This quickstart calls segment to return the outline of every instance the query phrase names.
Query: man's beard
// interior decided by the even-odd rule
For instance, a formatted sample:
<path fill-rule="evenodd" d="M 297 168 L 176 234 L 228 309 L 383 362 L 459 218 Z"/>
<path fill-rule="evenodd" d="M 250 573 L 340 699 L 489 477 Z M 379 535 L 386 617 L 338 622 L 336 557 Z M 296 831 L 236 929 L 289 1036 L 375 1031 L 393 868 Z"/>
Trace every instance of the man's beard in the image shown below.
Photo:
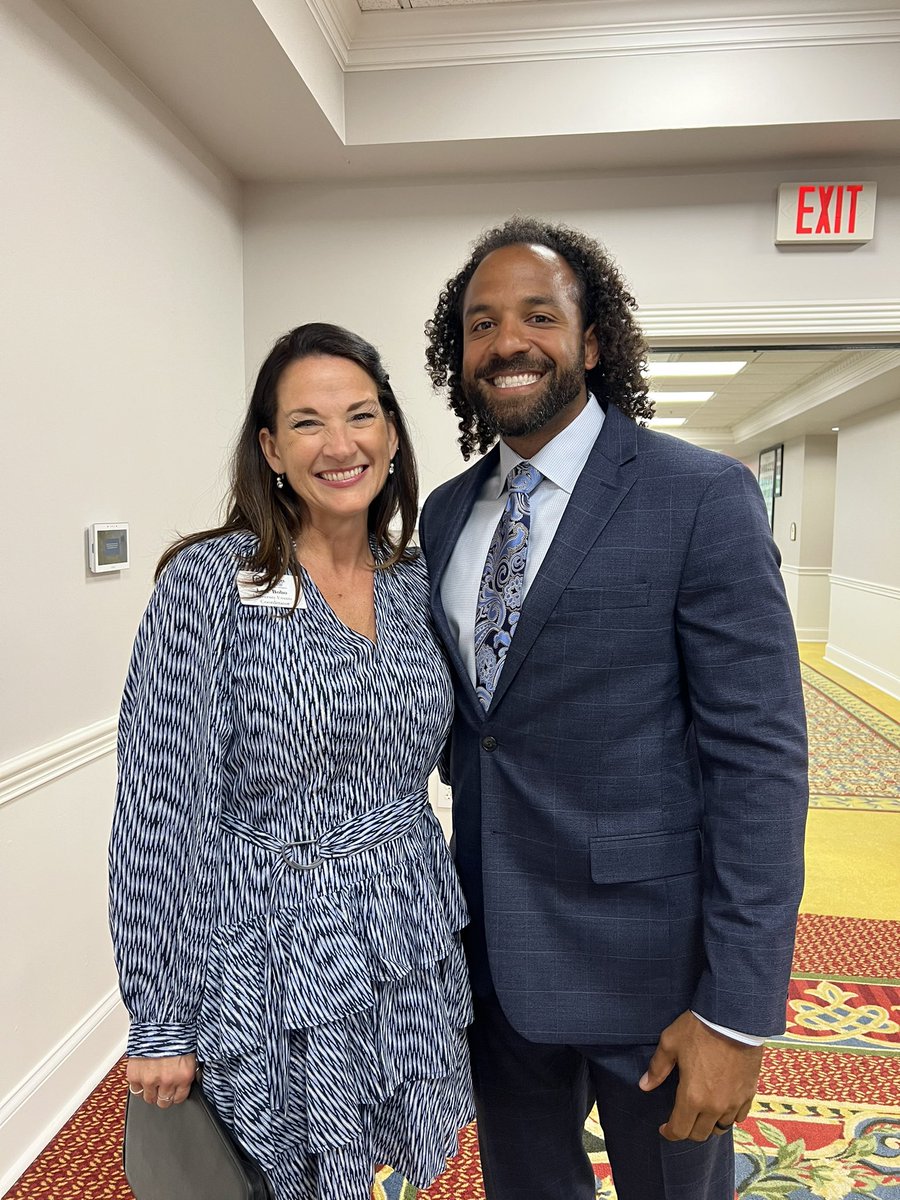
<path fill-rule="evenodd" d="M 492 434 L 505 438 L 527 436 L 539 431 L 578 398 L 585 383 L 584 353 L 580 350 L 576 361 L 567 367 L 560 368 L 552 365 L 536 395 L 527 399 L 510 400 L 510 405 L 496 408 L 492 407 L 496 394 L 492 392 L 489 399 L 482 391 L 481 379 L 461 381 L 463 394 L 477 415 L 483 427 Z M 499 373 L 513 374 L 546 370 L 547 363 L 536 364 L 523 357 L 518 359 L 496 360 L 480 373 L 495 375 Z"/>

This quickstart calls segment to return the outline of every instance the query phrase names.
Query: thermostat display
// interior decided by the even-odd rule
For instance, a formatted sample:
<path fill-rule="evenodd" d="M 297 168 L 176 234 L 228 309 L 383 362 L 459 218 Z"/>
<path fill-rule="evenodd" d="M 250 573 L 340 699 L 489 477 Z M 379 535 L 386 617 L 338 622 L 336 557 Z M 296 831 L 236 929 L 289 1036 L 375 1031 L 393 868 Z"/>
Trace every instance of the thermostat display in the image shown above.
<path fill-rule="evenodd" d="M 94 573 L 102 573 L 122 570 L 129 566 L 128 524 L 101 523 L 92 525 L 88 531 L 89 557 L 90 570 Z"/>

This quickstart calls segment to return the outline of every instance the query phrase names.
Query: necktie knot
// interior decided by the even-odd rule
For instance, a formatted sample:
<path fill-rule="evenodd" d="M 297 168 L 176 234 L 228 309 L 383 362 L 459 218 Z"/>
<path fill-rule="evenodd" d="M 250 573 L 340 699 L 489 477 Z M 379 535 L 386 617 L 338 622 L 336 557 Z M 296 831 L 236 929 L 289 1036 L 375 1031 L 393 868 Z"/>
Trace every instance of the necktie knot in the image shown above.
<path fill-rule="evenodd" d="M 531 462 L 523 461 L 511 469 L 507 477 L 507 487 L 508 491 L 530 496 L 543 478 L 541 473 Z"/>

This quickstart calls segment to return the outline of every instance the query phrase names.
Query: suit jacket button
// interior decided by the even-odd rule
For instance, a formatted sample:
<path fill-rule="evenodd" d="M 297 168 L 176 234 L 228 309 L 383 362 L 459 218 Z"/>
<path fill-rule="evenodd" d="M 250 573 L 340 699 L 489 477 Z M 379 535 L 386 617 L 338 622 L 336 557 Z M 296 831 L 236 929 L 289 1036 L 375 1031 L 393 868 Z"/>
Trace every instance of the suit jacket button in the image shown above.
<path fill-rule="evenodd" d="M 486 736 L 481 743 L 484 750 L 491 752 L 497 748 L 498 744 L 497 740 L 492 736 Z"/>

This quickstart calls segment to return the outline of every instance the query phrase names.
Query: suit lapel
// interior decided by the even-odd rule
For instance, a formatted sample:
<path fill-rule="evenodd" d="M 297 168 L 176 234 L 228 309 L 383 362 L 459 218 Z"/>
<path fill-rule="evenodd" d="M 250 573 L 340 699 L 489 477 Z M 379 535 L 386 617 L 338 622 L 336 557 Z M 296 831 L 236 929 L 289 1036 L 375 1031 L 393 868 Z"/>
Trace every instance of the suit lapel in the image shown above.
<path fill-rule="evenodd" d="M 459 650 L 457 641 L 451 630 L 441 599 L 441 583 L 449 561 L 459 536 L 488 477 L 496 468 L 499 457 L 499 448 L 495 446 L 475 465 L 456 479 L 442 496 L 440 510 L 433 513 L 432 520 L 435 532 L 429 540 L 428 570 L 430 582 L 432 610 L 436 627 L 461 684 L 462 690 L 479 719 L 483 719 L 485 712 L 478 698 Z"/>
<path fill-rule="evenodd" d="M 492 713 L 511 685 L 521 665 L 572 576 L 577 570 L 637 478 L 637 437 L 635 424 L 610 403 L 600 433 L 570 498 L 551 546 L 528 592 L 488 713 Z"/>

